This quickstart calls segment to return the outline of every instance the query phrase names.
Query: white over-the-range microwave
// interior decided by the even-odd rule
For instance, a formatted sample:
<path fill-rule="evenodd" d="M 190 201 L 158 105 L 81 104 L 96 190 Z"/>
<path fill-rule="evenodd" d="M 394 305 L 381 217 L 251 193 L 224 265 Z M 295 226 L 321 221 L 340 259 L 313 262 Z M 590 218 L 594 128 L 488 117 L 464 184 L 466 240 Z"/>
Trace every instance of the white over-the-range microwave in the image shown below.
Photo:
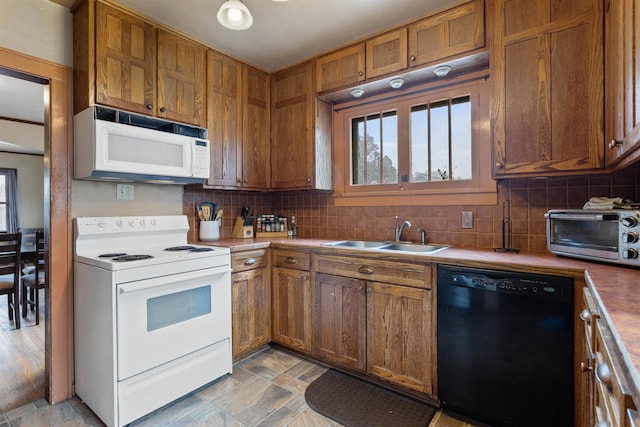
<path fill-rule="evenodd" d="M 209 177 L 210 165 L 210 146 L 205 129 L 100 106 L 91 106 L 74 116 L 74 178 L 110 181 L 135 181 L 178 184 L 201 183 Z"/>

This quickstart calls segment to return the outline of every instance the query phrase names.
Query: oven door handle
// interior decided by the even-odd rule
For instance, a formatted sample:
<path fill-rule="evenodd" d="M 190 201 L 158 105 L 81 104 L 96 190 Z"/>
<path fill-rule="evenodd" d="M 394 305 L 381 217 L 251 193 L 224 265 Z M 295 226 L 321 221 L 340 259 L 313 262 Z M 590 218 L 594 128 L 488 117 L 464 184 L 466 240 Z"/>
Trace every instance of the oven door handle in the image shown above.
<path fill-rule="evenodd" d="M 231 272 L 231 268 L 227 266 L 223 267 L 220 267 L 193 272 L 185 273 L 169 277 L 156 278 L 118 286 L 118 292 L 122 294 L 147 290 L 165 286 L 169 286 L 186 281 L 192 281 L 200 279 L 204 279 L 209 277 L 222 275 Z"/>
<path fill-rule="evenodd" d="M 545 214 L 545 218 L 548 218 L 560 220 L 568 220 L 591 221 L 606 221 L 617 220 L 618 218 L 617 214 L 593 214 L 589 213 L 579 214 L 556 213 Z"/>

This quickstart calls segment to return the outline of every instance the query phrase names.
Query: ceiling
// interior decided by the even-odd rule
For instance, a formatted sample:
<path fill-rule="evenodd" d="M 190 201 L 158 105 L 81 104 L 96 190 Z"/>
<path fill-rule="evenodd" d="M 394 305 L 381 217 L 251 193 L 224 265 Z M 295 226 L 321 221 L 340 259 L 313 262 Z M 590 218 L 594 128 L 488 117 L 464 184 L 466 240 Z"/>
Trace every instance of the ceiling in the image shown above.
<path fill-rule="evenodd" d="M 115 0 L 119 3 L 168 26 L 187 34 L 213 48 L 237 58 L 264 71 L 271 72 L 282 69 L 367 36 L 409 21 L 449 5 L 460 2 L 460 0 L 290 0 L 286 1 L 254 0 L 242 0 L 253 16 L 254 22 L 252 27 L 243 31 L 235 31 L 224 28 L 216 20 L 217 11 L 226 0 Z M 71 6 L 76 0 L 49 0 L 67 7 Z"/>

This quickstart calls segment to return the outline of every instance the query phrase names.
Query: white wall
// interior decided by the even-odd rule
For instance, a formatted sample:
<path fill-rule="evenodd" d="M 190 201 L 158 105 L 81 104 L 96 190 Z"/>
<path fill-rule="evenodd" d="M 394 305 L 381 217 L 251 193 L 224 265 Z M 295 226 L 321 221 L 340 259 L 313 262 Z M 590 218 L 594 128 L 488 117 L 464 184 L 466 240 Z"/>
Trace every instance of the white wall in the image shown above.
<path fill-rule="evenodd" d="M 19 215 L 20 227 L 33 228 L 40 228 L 44 227 L 44 218 L 43 214 L 44 210 L 44 171 L 44 157 L 39 155 L 31 155 L 1 152 L 0 155 L 0 167 L 5 168 L 17 169 L 17 183 Z"/>
<path fill-rule="evenodd" d="M 68 9 L 46 0 L 0 0 L 0 46 L 67 66 L 72 66 L 72 16 Z M 127 215 L 173 215 L 182 213 L 182 199 L 183 187 L 174 185 L 166 185 L 135 184 L 135 201 L 120 201 L 115 198 L 116 184 L 78 181 L 72 181 L 72 216 Z"/>

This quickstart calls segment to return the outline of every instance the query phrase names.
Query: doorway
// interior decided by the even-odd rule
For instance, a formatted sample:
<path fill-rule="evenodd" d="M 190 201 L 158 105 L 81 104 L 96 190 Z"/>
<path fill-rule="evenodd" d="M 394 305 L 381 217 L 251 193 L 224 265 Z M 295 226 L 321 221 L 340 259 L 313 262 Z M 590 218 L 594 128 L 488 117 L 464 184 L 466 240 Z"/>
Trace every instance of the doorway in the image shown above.
<path fill-rule="evenodd" d="M 45 118 L 44 189 L 44 227 L 46 235 L 45 252 L 49 286 L 45 289 L 44 372 L 44 396 L 51 403 L 56 403 L 73 396 L 72 379 L 72 310 L 71 251 L 72 232 L 70 210 L 71 165 L 69 156 L 71 136 L 71 93 L 72 71 L 67 67 L 0 47 L 0 69 L 7 70 L 47 81 L 48 87 L 44 97 Z"/>

